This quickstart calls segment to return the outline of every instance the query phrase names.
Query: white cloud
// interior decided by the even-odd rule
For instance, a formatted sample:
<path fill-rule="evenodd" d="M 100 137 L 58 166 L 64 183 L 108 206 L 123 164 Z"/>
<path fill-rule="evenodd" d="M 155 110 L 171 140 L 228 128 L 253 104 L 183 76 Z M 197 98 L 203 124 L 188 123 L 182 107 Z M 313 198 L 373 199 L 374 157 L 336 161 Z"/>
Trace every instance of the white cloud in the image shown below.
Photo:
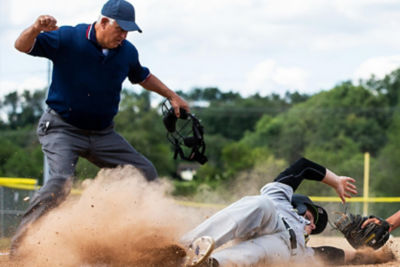
<path fill-rule="evenodd" d="M 251 90 L 246 93 L 250 94 L 258 92 L 262 95 L 267 95 L 271 93 L 279 93 L 281 94 L 287 91 L 299 90 L 306 91 L 307 80 L 309 75 L 308 72 L 303 69 L 297 67 L 293 67 L 279 66 L 274 60 L 268 59 L 256 65 L 247 75 L 247 79 L 246 83 L 245 88 Z"/>
<path fill-rule="evenodd" d="M 331 3 L 335 10 L 349 18 L 354 19 L 366 19 L 366 14 L 369 13 L 368 10 L 376 11 L 378 7 L 393 5 L 397 5 L 399 4 L 398 0 L 331 0 Z M 390 12 L 390 9 L 386 9 L 386 12 Z M 369 17 L 369 19 L 374 19 L 374 17 Z"/>
<path fill-rule="evenodd" d="M 301 1 L 295 0 L 284 0 L 282 1 L 265 1 L 264 11 L 266 11 L 269 18 L 280 19 L 278 20 L 285 19 L 291 19 L 294 17 L 310 15 L 320 9 L 321 5 L 321 0 L 305 0 Z"/>
<path fill-rule="evenodd" d="M 387 74 L 388 74 L 392 71 L 400 67 L 400 55 L 395 55 L 391 56 L 386 56 L 371 58 L 361 63 L 359 67 L 355 70 L 354 75 L 354 80 L 367 79 L 371 77 L 371 75 L 375 75 L 375 77 L 379 79 L 383 78 Z"/>
<path fill-rule="evenodd" d="M 355 47 L 359 45 L 363 42 L 363 40 L 360 36 L 356 34 L 342 33 L 333 33 L 335 34 L 321 35 L 319 36 L 315 38 L 315 39 L 312 43 L 313 48 L 317 49 L 315 50 L 325 51 L 352 48 L 350 47 Z"/>

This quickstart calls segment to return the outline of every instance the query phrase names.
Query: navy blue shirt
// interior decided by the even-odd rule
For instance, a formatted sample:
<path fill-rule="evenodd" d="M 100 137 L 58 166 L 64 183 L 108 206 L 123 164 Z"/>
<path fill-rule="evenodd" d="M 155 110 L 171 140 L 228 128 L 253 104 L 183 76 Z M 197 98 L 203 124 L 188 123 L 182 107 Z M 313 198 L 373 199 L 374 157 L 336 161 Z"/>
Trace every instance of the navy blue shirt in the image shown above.
<path fill-rule="evenodd" d="M 41 33 L 37 36 L 35 44 L 29 54 L 49 58 L 53 63 L 53 69 L 52 80 L 46 102 L 49 107 L 53 109 L 67 122 L 79 128 L 90 130 L 101 130 L 111 125 L 114 117 L 117 113 L 120 100 L 120 94 L 123 82 L 127 76 L 132 83 L 139 83 L 145 80 L 150 74 L 149 69 L 140 65 L 137 49 L 129 41 L 125 40 L 116 48 L 109 50 L 107 57 L 103 53 L 101 47 L 97 44 L 94 24 L 80 24 L 74 27 L 70 26 L 64 26 L 55 31 Z"/>

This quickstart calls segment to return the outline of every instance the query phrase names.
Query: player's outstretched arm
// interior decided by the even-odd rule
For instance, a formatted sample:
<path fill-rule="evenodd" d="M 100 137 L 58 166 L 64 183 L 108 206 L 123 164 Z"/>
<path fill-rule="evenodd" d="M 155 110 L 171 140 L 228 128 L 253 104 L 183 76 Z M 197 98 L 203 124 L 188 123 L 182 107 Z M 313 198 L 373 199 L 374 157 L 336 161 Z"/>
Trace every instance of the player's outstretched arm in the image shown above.
<path fill-rule="evenodd" d="M 355 181 L 353 178 L 344 176 L 339 176 L 327 169 L 326 170 L 326 174 L 322 181 L 323 183 L 327 184 L 336 190 L 336 191 L 338 195 L 341 199 L 344 204 L 346 202 L 345 198 L 351 198 L 353 194 L 354 195 L 357 194 L 357 189 L 355 185 L 354 186 Z"/>
<path fill-rule="evenodd" d="M 394 230 L 400 226 L 400 210 L 398 211 L 387 219 L 386 221 L 391 225 L 390 231 Z"/>
<path fill-rule="evenodd" d="M 51 31 L 56 30 L 58 29 L 57 22 L 55 18 L 49 15 L 40 15 L 33 24 L 22 32 L 15 42 L 15 48 L 20 51 L 25 53 L 29 52 L 32 48 L 34 44 L 36 38 L 39 34 L 40 32 L 45 31 Z"/>
<path fill-rule="evenodd" d="M 398 211 L 388 218 L 386 220 L 389 224 L 390 225 L 389 232 L 393 231 L 394 230 L 399 227 L 400 223 L 400 210 Z M 368 224 L 373 223 L 380 225 L 381 223 L 381 222 L 378 218 L 374 217 L 368 219 L 362 224 L 361 228 L 365 228 Z"/>

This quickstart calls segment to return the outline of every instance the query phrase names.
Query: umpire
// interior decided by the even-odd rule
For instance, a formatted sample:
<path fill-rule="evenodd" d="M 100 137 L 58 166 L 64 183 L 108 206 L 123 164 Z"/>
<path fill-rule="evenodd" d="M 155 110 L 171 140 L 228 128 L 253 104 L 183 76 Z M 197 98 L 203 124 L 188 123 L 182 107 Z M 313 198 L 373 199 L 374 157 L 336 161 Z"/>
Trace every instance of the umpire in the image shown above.
<path fill-rule="evenodd" d="M 151 162 L 136 150 L 114 130 L 113 118 L 117 114 L 123 81 L 127 78 L 134 84 L 138 83 L 147 90 L 156 92 L 169 100 L 179 118 L 179 108 L 189 111 L 188 104 L 165 85 L 145 67 L 140 64 L 137 48 L 125 38 L 130 30 L 142 32 L 136 23 L 134 6 L 124 0 L 110 0 L 104 4 L 99 18 L 95 23 L 58 27 L 55 17 L 47 15 L 40 15 L 33 24 L 21 33 L 15 43 L 15 48 L 30 55 L 48 58 L 53 62 L 52 80 L 46 102 L 48 107 L 39 122 L 37 130 L 38 137 L 49 165 L 49 181 L 36 193 L 23 217 L 12 242 L 10 253 L 14 254 L 29 225 L 65 199 L 69 192 L 67 185 L 74 173 L 79 156 L 84 157 L 99 167 L 115 167 L 119 165 L 131 164 L 140 169 L 148 181 L 157 179 L 157 171 Z"/>

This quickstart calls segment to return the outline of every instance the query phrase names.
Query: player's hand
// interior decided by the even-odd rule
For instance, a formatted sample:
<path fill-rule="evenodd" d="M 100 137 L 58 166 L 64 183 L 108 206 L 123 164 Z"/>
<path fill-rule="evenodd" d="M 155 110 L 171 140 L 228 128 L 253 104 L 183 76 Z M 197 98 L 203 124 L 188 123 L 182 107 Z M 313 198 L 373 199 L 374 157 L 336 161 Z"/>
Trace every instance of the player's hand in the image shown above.
<path fill-rule="evenodd" d="M 380 225 L 381 223 L 381 222 L 378 218 L 374 217 L 370 218 L 369 217 L 366 221 L 365 220 L 361 226 L 362 229 L 366 227 L 368 224 L 372 223 Z"/>
<path fill-rule="evenodd" d="M 43 31 L 47 32 L 48 31 L 53 31 L 58 29 L 57 22 L 57 20 L 53 17 L 49 15 L 42 15 L 37 18 L 38 19 L 34 22 L 33 26 L 35 30 L 39 32 Z"/>
<path fill-rule="evenodd" d="M 354 178 L 343 176 L 338 176 L 337 182 L 335 188 L 336 191 L 338 195 L 341 199 L 344 204 L 346 202 L 345 198 L 351 198 L 353 194 L 354 195 L 357 194 L 357 190 L 355 184 L 354 186 L 355 180 Z"/>
<path fill-rule="evenodd" d="M 356 249 L 366 246 L 370 247 L 376 250 L 383 246 L 388 240 L 390 235 L 389 231 L 390 229 L 390 225 L 387 221 L 373 215 L 368 216 L 363 216 L 359 214 L 343 213 L 334 222 L 335 227 L 342 233 L 351 246 Z M 371 218 L 375 218 L 380 222 L 376 224 L 372 223 L 368 224 L 365 228 L 361 228 L 364 222 Z"/>

